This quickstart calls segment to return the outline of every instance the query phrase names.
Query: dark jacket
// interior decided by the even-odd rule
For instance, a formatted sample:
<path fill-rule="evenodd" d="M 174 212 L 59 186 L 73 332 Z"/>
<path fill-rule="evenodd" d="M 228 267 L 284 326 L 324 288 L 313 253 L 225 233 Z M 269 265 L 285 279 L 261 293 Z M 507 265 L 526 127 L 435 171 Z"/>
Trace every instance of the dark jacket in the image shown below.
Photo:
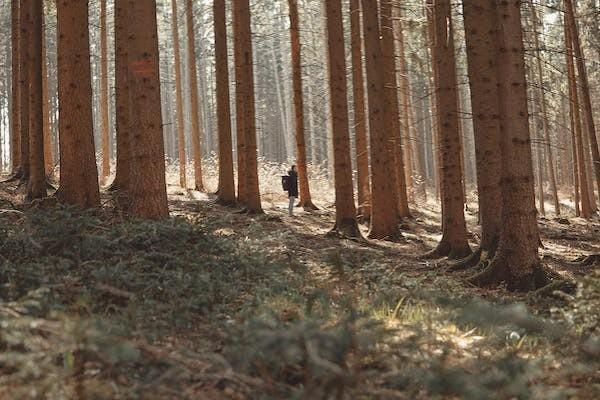
<path fill-rule="evenodd" d="M 289 192 L 289 197 L 293 197 L 297 198 L 299 197 L 298 188 L 298 177 L 297 172 L 291 170 L 288 172 L 289 178 L 290 176 L 289 183 L 289 187 L 288 194 Z"/>

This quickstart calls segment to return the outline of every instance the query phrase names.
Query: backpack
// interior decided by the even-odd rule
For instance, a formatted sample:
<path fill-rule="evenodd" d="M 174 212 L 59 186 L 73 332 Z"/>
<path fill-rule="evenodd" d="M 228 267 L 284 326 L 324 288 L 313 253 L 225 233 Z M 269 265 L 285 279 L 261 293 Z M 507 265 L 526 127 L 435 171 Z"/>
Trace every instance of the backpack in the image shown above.
<path fill-rule="evenodd" d="M 289 175 L 285 175 L 281 177 L 282 179 L 282 187 L 284 191 L 289 191 L 290 187 L 290 177 Z"/>

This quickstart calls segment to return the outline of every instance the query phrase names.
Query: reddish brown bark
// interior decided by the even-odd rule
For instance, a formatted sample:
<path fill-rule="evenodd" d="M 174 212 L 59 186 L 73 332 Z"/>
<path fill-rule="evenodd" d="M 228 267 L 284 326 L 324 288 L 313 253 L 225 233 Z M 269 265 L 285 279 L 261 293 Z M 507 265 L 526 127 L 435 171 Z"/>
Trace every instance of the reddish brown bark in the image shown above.
<path fill-rule="evenodd" d="M 360 0 L 350 0 L 351 45 L 352 63 L 353 95 L 354 123 L 356 146 L 357 180 L 358 192 L 358 215 L 361 220 L 370 220 L 371 212 L 371 206 L 369 160 L 365 103 L 364 72 L 362 62 L 362 47 L 360 4 Z"/>
<path fill-rule="evenodd" d="M 102 182 L 106 183 L 110 175 L 110 145 L 109 118 L 108 79 L 108 45 L 106 15 L 106 0 L 100 0 L 100 39 L 101 55 L 100 59 L 101 65 L 101 74 L 100 78 L 101 82 L 100 99 L 101 118 L 102 122 L 101 127 L 102 159 Z"/>
<path fill-rule="evenodd" d="M 588 219 L 592 216 L 592 209 L 590 201 L 590 194 L 588 188 L 588 179 L 584 151 L 584 144 L 581 121 L 579 98 L 575 68 L 573 57 L 574 57 L 572 35 L 568 24 L 565 19 L 564 23 L 567 71 L 569 87 L 570 109 L 576 157 L 574 157 L 574 162 L 578 164 L 577 167 L 579 188 L 581 195 L 581 217 Z"/>
<path fill-rule="evenodd" d="M 481 227 L 481 240 L 478 255 L 480 259 L 486 259 L 493 256 L 499 240 L 501 228 L 501 189 L 500 185 L 502 168 L 500 146 L 500 124 L 499 117 L 498 78 L 496 70 L 493 66 L 495 62 L 496 54 L 494 47 L 495 38 L 494 33 L 495 24 L 494 19 L 494 9 L 490 1 L 468 1 L 463 3 L 466 45 L 468 61 L 468 70 L 471 92 L 474 133 L 479 209 L 479 216 Z"/>
<path fill-rule="evenodd" d="M 204 187 L 202 175 L 201 135 L 202 136 L 201 128 L 202 128 L 199 100 L 197 72 L 195 44 L 194 23 L 193 4 L 192 0 L 186 0 L 187 39 L 188 47 L 187 67 L 190 90 L 191 133 L 194 162 L 194 175 L 195 189 L 199 191 L 204 191 Z"/>
<path fill-rule="evenodd" d="M 89 44 L 88 17 L 88 2 L 76 0 L 60 0 L 57 4 L 58 62 L 59 129 L 60 155 L 60 186 L 57 195 L 61 201 L 84 208 L 99 207 L 99 189 L 95 153 L 93 131 L 92 96 Z"/>
<path fill-rule="evenodd" d="M 128 47 L 130 118 L 131 134 L 130 138 L 132 162 L 130 172 L 130 211 L 133 216 L 151 219 L 165 218 L 169 215 L 167 200 L 165 176 L 165 164 L 160 89 L 158 39 L 155 0 L 129 0 L 129 23 Z"/>
<path fill-rule="evenodd" d="M 30 116 L 29 101 L 29 57 L 28 57 L 30 37 L 30 20 L 31 16 L 30 7 L 30 0 L 20 0 L 20 4 L 19 25 L 20 29 L 19 42 L 19 53 L 20 69 L 19 73 L 20 113 L 20 171 L 19 176 L 24 181 L 28 181 L 30 170 L 29 147 L 29 120 Z"/>
<path fill-rule="evenodd" d="M 351 165 L 349 133 L 346 72 L 344 39 L 341 0 L 330 0 L 325 3 L 325 14 L 327 30 L 328 69 L 330 100 L 330 113 L 333 142 L 336 203 L 336 222 L 333 231 L 343 236 L 354 237 L 361 237 L 356 218 L 356 210 L 354 202 L 354 196 Z"/>
<path fill-rule="evenodd" d="M 585 121 L 593 159 L 593 170 L 595 175 L 597 188 L 600 197 L 600 151 L 597 140 L 595 124 L 593 113 L 593 109 L 590 92 L 589 81 L 586 67 L 584 61 L 585 59 L 580 40 L 578 27 L 575 18 L 575 9 L 572 0 L 564 0 L 566 19 L 570 29 L 574 52 L 576 59 L 576 63 L 580 81 L 583 107 Z"/>
<path fill-rule="evenodd" d="M 129 0 L 115 0 L 115 13 L 114 17 L 115 31 L 115 68 L 116 140 L 116 166 L 115 177 L 111 189 L 125 192 L 129 190 L 130 182 L 131 155 L 130 140 L 130 120 L 128 66 L 128 27 L 129 21 L 128 14 Z"/>
<path fill-rule="evenodd" d="M 242 140 L 241 144 L 243 153 L 242 167 L 238 167 L 238 179 L 243 182 L 244 191 L 242 201 L 248 212 L 255 213 L 261 213 L 262 209 L 259 190 L 256 133 L 253 62 L 250 7 L 248 0 L 238 0 L 233 3 L 235 60 L 236 70 L 236 91 L 238 134 L 238 145 L 240 145 L 240 135 Z"/>
<path fill-rule="evenodd" d="M 185 142 L 184 126 L 183 103 L 183 97 L 182 80 L 179 29 L 177 0 L 171 0 L 172 12 L 172 31 L 174 51 L 175 74 L 176 80 L 176 115 L 177 127 L 178 149 L 180 180 L 180 185 L 183 189 L 187 187 L 187 182 Z"/>
<path fill-rule="evenodd" d="M 290 27 L 292 58 L 293 94 L 295 116 L 296 162 L 298 172 L 300 201 L 298 206 L 311 210 L 316 210 L 317 208 L 312 201 L 309 184 L 307 167 L 305 138 L 303 93 L 302 82 L 301 51 L 299 23 L 297 0 L 288 0 L 290 19 Z"/>
<path fill-rule="evenodd" d="M 377 2 L 362 0 L 363 34 L 365 45 L 366 67 L 370 136 L 371 164 L 371 197 L 372 201 L 371 224 L 369 237 L 375 239 L 391 238 L 398 233 L 398 225 L 399 219 L 397 203 L 396 171 L 393 157 L 394 141 L 397 136 L 393 133 L 398 130 L 397 119 L 392 117 L 398 115 L 390 108 L 394 107 L 392 91 L 395 94 L 395 87 L 386 87 L 391 76 L 389 67 L 390 59 L 385 57 L 382 50 L 381 35 Z M 395 78 L 395 70 L 391 73 Z"/>
<path fill-rule="evenodd" d="M 42 98 L 43 120 L 43 137 L 44 155 L 45 173 L 46 177 L 51 178 L 54 171 L 54 167 L 53 146 L 50 125 L 50 114 L 49 109 L 50 103 L 49 96 L 47 62 L 46 50 L 45 19 L 43 12 L 42 15 L 42 37 L 41 41 L 42 49 Z"/>
<path fill-rule="evenodd" d="M 44 160 L 44 141 L 43 130 L 44 126 L 43 113 L 42 66 L 43 62 L 42 53 L 42 24 L 43 4 L 42 0 L 29 0 L 27 3 L 30 12 L 29 39 L 29 47 L 28 51 L 29 61 L 29 128 L 29 151 L 30 177 L 27 188 L 27 198 L 31 200 L 45 197 L 47 195 Z"/>
<path fill-rule="evenodd" d="M 442 203 L 442 238 L 436 249 L 426 256 L 436 258 L 447 257 L 453 259 L 462 259 L 471 253 L 467 238 L 467 231 L 463 208 L 464 200 L 461 165 L 461 153 L 458 112 L 458 100 L 454 42 L 450 0 L 435 0 L 433 12 L 434 34 L 434 59 L 436 74 L 436 93 L 438 126 L 440 127 Z"/>
<path fill-rule="evenodd" d="M 12 58 L 11 62 L 12 68 L 12 78 L 11 93 L 12 99 L 10 144 L 11 150 L 11 166 L 13 174 L 18 174 L 20 170 L 20 126 L 21 122 L 20 117 L 21 112 L 20 93 L 20 30 L 19 26 L 20 22 L 19 4 L 19 0 L 11 0 L 11 34 Z"/>
<path fill-rule="evenodd" d="M 214 0 L 215 43 L 216 77 L 217 105 L 217 114 L 219 149 L 219 178 L 218 203 L 226 205 L 232 205 L 236 202 L 233 164 L 232 143 L 231 113 L 230 106 L 229 77 L 227 46 L 226 11 L 226 7 L 225 0 Z"/>
<path fill-rule="evenodd" d="M 504 281 L 510 290 L 527 290 L 546 284 L 546 278 L 541 270 L 538 252 L 539 238 L 535 205 L 535 201 L 531 143 L 527 102 L 527 88 L 520 3 L 516 2 L 494 2 L 496 7 L 493 19 L 497 23 L 495 31 L 496 58 L 494 64 L 497 69 L 500 112 L 501 146 L 502 156 L 502 227 L 499 244 L 495 257 L 488 268 L 471 279 L 471 282 L 481 285 L 489 285 Z"/>

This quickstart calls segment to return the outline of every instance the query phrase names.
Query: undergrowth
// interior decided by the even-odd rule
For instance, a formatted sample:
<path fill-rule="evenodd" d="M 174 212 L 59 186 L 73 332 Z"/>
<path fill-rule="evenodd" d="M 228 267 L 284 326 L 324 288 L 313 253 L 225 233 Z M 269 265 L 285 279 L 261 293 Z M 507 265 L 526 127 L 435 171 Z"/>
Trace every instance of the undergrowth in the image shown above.
<path fill-rule="evenodd" d="M 272 252 L 261 243 L 260 221 L 253 221 L 254 236 L 222 235 L 216 233 L 227 224 L 217 218 L 198 220 L 180 218 L 156 222 L 117 222 L 105 215 L 65 208 L 47 209 L 0 217 L 0 399 L 73 399 L 254 398 L 259 399 L 330 398 L 365 399 L 422 398 L 509 399 L 594 398 L 599 390 L 600 347 L 598 321 L 600 275 L 593 274 L 580 283 L 578 294 L 551 304 L 551 319 L 536 315 L 523 303 L 506 300 L 482 301 L 448 277 L 435 277 L 434 270 L 419 276 L 389 272 L 389 266 L 374 261 L 359 268 L 332 259 L 333 281 L 343 275 L 343 286 L 319 288 L 292 253 Z"/>

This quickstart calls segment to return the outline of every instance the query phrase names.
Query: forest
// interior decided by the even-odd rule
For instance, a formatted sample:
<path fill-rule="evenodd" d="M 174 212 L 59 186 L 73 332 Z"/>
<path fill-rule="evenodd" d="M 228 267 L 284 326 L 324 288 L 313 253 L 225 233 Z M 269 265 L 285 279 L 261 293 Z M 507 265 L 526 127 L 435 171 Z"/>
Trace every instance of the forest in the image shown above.
<path fill-rule="evenodd" d="M 0 0 L 0 399 L 339 399 L 541 399 L 599 399 L 600 393 L 600 147 L 597 134 L 600 115 L 600 0 Z"/>

